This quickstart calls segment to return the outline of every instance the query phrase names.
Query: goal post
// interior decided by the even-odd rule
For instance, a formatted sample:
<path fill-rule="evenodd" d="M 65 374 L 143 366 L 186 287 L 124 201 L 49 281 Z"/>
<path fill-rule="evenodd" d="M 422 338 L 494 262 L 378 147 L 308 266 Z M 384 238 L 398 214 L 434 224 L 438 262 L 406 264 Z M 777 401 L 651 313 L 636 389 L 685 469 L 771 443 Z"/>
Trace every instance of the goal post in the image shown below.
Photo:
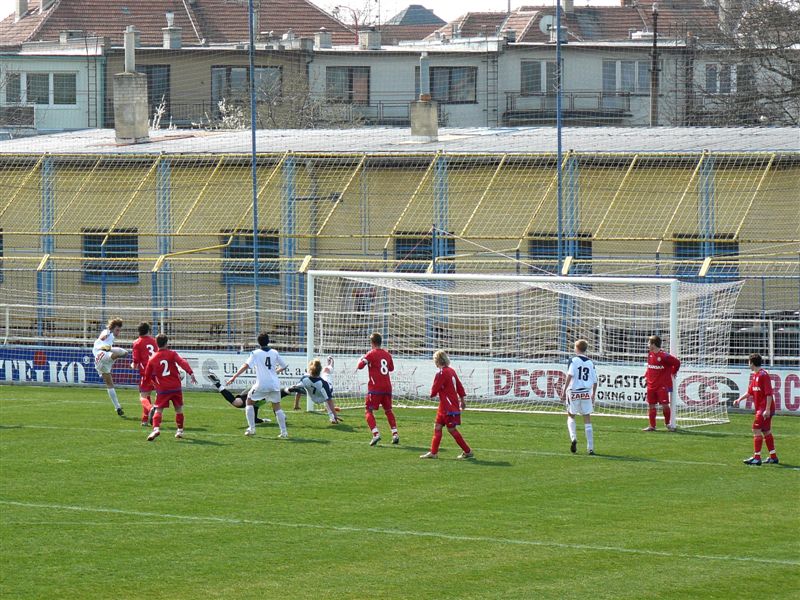
<path fill-rule="evenodd" d="M 727 421 L 726 398 L 712 389 L 726 366 L 729 338 L 729 323 L 742 282 L 691 283 L 672 278 L 585 276 L 398 273 L 308 270 L 307 275 L 307 359 L 332 355 L 338 360 L 333 391 L 340 408 L 362 407 L 368 375 L 355 371 L 358 360 L 369 348 L 369 336 L 374 330 L 382 334 L 385 348 L 394 355 L 393 385 L 395 405 L 410 407 L 436 407 L 436 400 L 427 397 L 435 370 L 431 356 L 436 349 L 447 350 L 466 389 L 470 409 L 533 412 L 564 411 L 559 396 L 576 339 L 585 339 L 589 344 L 588 354 L 596 363 L 599 380 L 595 414 L 642 417 L 647 415 L 644 381 L 648 336 L 659 334 L 668 350 L 683 361 L 672 394 L 673 424 L 683 427 Z"/>

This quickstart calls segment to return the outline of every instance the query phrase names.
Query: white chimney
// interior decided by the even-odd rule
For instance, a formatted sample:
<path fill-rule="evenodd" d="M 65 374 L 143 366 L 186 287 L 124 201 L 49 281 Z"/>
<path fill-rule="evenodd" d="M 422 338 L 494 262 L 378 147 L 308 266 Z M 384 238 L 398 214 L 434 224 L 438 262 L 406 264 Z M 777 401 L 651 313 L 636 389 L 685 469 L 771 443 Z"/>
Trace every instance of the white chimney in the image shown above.
<path fill-rule="evenodd" d="M 328 48 L 332 48 L 332 40 L 331 33 L 326 30 L 323 26 L 319 31 L 314 34 L 314 45 L 315 49 Z"/>
<path fill-rule="evenodd" d="M 171 11 L 167 11 L 165 15 L 168 27 L 162 28 L 163 38 L 163 49 L 180 49 L 182 45 L 182 41 L 181 36 L 182 28 L 174 26 L 174 13 Z"/>
<path fill-rule="evenodd" d="M 15 0 L 15 22 L 21 20 L 28 10 L 28 0 Z"/>
<path fill-rule="evenodd" d="M 563 5 L 564 13 L 569 14 L 573 14 L 574 12 L 574 0 L 563 0 Z"/>
<path fill-rule="evenodd" d="M 136 29 L 133 25 L 128 25 L 124 34 L 124 57 L 125 73 L 136 73 L 135 65 Z"/>
<path fill-rule="evenodd" d="M 41 0 L 39 14 L 41 14 L 48 10 L 55 2 L 55 0 Z"/>
<path fill-rule="evenodd" d="M 371 29 L 359 30 L 359 49 L 364 50 L 381 50 L 381 32 Z"/>

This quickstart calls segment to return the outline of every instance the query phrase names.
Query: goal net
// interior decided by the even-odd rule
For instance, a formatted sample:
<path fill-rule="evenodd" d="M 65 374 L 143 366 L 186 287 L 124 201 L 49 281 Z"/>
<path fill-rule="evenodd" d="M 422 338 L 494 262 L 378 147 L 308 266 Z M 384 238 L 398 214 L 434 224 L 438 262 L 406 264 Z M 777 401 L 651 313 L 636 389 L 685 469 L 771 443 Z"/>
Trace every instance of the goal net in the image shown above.
<path fill-rule="evenodd" d="M 682 360 L 672 399 L 675 425 L 686 427 L 727 421 L 726 401 L 730 401 L 717 388 L 725 368 L 729 341 L 729 320 L 742 283 L 686 283 L 674 279 L 591 277 L 461 275 L 309 271 L 307 289 L 307 357 L 334 355 L 337 367 L 334 387 L 337 404 L 343 408 L 362 407 L 367 383 L 366 370 L 356 372 L 357 361 L 369 348 L 370 333 L 381 332 L 385 348 L 394 355 L 393 391 L 395 405 L 409 407 L 435 407 L 438 401 L 428 397 L 435 370 L 431 356 L 436 349 L 446 349 L 465 387 L 470 409 L 532 412 L 565 410 L 558 398 L 576 339 L 588 340 L 588 354 L 596 364 L 599 381 L 594 414 L 642 417 L 647 414 L 644 377 L 649 335 L 661 335 L 664 347 Z"/>

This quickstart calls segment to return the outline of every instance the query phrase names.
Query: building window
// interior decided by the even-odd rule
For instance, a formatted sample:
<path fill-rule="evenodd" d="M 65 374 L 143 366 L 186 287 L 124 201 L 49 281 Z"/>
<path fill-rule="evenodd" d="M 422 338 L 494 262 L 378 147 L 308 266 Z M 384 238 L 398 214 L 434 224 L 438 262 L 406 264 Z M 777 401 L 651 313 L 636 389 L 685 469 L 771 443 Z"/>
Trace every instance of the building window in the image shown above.
<path fill-rule="evenodd" d="M 254 273 L 253 249 L 253 230 L 239 231 L 235 233 L 223 231 L 221 237 L 221 242 L 226 245 L 232 234 L 233 238 L 230 243 L 222 249 L 223 267 L 223 281 L 228 284 L 247 284 L 252 285 Z M 279 255 L 279 238 L 276 231 L 262 231 L 258 233 L 259 284 L 274 285 L 278 284 L 280 280 L 280 274 L 277 259 Z"/>
<path fill-rule="evenodd" d="M 395 269 L 397 272 L 420 273 L 426 272 L 433 258 L 433 237 L 429 234 L 421 234 L 413 232 L 398 232 L 399 237 L 395 239 L 395 259 L 398 263 Z M 444 236 L 436 237 L 440 245 L 440 256 L 455 256 L 455 237 Z M 437 273 L 455 273 L 455 263 L 448 261 L 440 264 Z"/>
<path fill-rule="evenodd" d="M 171 105 L 170 65 L 136 65 L 136 71 L 145 74 L 147 78 L 148 102 L 148 112 L 151 118 L 163 103 L 166 116 L 171 114 Z"/>
<path fill-rule="evenodd" d="M 53 104 L 58 105 L 75 105 L 77 101 L 76 76 L 71 73 L 53 73 Z"/>
<path fill-rule="evenodd" d="M 77 75 L 73 73 L 7 73 L 2 84 L 5 88 L 5 104 L 46 105 L 66 105 L 73 106 L 77 104 Z"/>
<path fill-rule="evenodd" d="M 532 264 L 530 270 L 531 274 L 540 274 L 544 272 L 560 275 L 560 266 L 558 262 L 558 237 L 556 233 L 548 233 L 546 234 L 539 234 L 529 239 L 529 258 Z M 577 241 L 562 236 L 562 259 L 572 255 L 574 261 L 570 273 L 574 275 L 584 275 L 592 273 L 592 246 L 591 233 L 579 233 Z"/>
<path fill-rule="evenodd" d="M 83 261 L 83 283 L 139 283 L 138 262 L 138 231 L 134 229 L 117 229 L 111 232 L 105 245 L 101 245 L 107 234 L 107 230 L 97 229 L 84 229 L 82 237 L 82 255 L 84 259 L 94 259 Z"/>
<path fill-rule="evenodd" d="M 4 85 L 5 89 L 5 102 L 8 104 L 18 104 L 22 102 L 22 94 L 21 73 L 6 72 L 5 77 L 5 81 Z"/>
<path fill-rule="evenodd" d="M 326 67 L 326 98 L 330 102 L 359 105 L 369 105 L 370 89 L 370 67 Z"/>
<path fill-rule="evenodd" d="M 734 239 L 733 234 L 715 234 L 712 239 L 702 238 L 696 234 L 687 234 L 677 233 L 675 237 L 673 257 L 680 261 L 690 261 L 685 263 L 677 262 L 675 269 L 675 275 L 682 279 L 697 279 L 703 260 L 708 256 L 718 257 L 735 256 L 739 254 L 739 243 Z M 739 273 L 738 262 L 727 262 L 723 264 L 716 264 L 712 261 L 707 277 L 720 281 L 738 279 Z"/>
<path fill-rule="evenodd" d="M 603 60 L 602 67 L 602 87 L 604 92 L 610 93 L 614 92 L 641 93 L 649 93 L 651 61 L 642 60 Z"/>
<path fill-rule="evenodd" d="M 556 61 L 521 61 L 521 96 L 540 94 L 543 92 L 548 94 L 557 92 L 557 82 Z"/>
<path fill-rule="evenodd" d="M 50 81 L 50 74 L 46 73 L 28 73 L 26 84 L 26 100 L 28 104 L 47 105 L 50 103 L 49 85 Z"/>
<path fill-rule="evenodd" d="M 432 99 L 442 104 L 456 104 L 477 103 L 477 67 L 431 67 L 429 81 Z M 415 67 L 415 78 L 416 98 L 420 94 L 419 74 L 419 67 Z"/>
<path fill-rule="evenodd" d="M 733 79 L 732 74 L 733 73 L 731 65 L 727 64 L 706 64 L 705 69 L 705 92 L 711 94 L 731 94 L 733 87 L 732 83 Z"/>
<path fill-rule="evenodd" d="M 222 100 L 234 103 L 241 103 L 249 99 L 249 68 L 245 66 L 213 66 L 211 70 L 211 95 L 212 109 L 218 116 L 219 104 Z M 268 102 L 280 97 L 281 93 L 281 67 L 255 67 L 254 72 L 257 102 Z"/>

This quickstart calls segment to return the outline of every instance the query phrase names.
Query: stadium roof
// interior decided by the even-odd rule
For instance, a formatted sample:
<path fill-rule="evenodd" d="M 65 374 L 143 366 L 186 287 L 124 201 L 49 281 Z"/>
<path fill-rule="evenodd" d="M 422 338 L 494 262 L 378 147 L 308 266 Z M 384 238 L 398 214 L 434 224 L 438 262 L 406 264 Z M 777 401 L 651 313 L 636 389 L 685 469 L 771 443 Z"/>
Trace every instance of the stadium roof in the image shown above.
<path fill-rule="evenodd" d="M 339 130 L 258 130 L 257 149 L 261 153 L 290 152 L 351 153 L 426 153 L 438 151 L 453 153 L 528 153 L 555 152 L 557 147 L 556 130 L 551 127 L 481 128 L 440 128 L 438 141 L 430 142 L 411 137 L 409 129 L 385 127 Z M 646 152 L 689 153 L 707 150 L 718 152 L 750 152 L 765 151 L 800 152 L 800 128 L 782 127 L 740 128 L 694 128 L 684 127 L 630 128 L 599 127 L 593 128 L 568 127 L 563 129 L 563 149 L 584 152 Z M 147 154 L 250 153 L 250 130 L 237 131 L 163 130 L 153 131 L 149 142 L 135 145 L 116 145 L 114 130 L 97 129 L 0 141 L 0 154 L 50 153 L 55 154 Z"/>

